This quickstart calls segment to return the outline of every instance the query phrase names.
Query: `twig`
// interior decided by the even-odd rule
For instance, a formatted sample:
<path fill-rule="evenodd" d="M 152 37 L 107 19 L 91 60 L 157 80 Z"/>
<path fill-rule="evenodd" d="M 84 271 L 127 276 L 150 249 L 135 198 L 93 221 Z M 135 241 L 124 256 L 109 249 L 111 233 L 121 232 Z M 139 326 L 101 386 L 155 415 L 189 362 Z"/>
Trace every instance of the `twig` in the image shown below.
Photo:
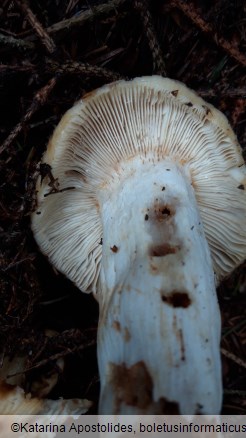
<path fill-rule="evenodd" d="M 89 75 L 102 78 L 108 82 L 115 81 L 123 78 L 121 75 L 117 73 L 102 67 L 91 65 L 87 63 L 83 63 L 70 61 L 60 64 L 52 61 L 48 61 L 46 65 L 47 71 L 52 73 L 64 75 L 65 74 L 78 74 Z"/>
<path fill-rule="evenodd" d="M 50 35 L 55 34 L 60 31 L 65 30 L 69 30 L 77 26 L 81 26 L 89 21 L 99 17 L 102 15 L 105 15 L 115 10 L 116 11 L 118 7 L 127 2 L 127 0 L 112 0 L 108 2 L 94 7 L 93 9 L 89 9 L 80 13 L 80 14 L 73 17 L 54 24 L 46 28 L 46 32 Z M 29 41 L 33 38 L 28 38 Z"/>
<path fill-rule="evenodd" d="M 43 120 L 38 121 L 34 123 L 30 123 L 29 125 L 29 129 L 33 129 L 38 127 L 40 126 L 44 126 L 52 123 L 53 124 L 57 124 L 57 123 L 59 119 L 58 115 L 53 115 L 55 116 L 51 116 Z"/>
<path fill-rule="evenodd" d="M 47 84 L 36 93 L 31 104 L 21 122 L 18 123 L 13 130 L 9 135 L 0 148 L 0 154 L 6 150 L 12 143 L 21 131 L 25 123 L 27 123 L 35 112 L 45 103 L 48 97 L 48 96 L 54 87 L 57 81 L 57 78 L 52 78 Z"/>
<path fill-rule="evenodd" d="M 32 42 L 21 39 L 15 38 L 12 36 L 6 36 L 2 34 L 0 34 L 0 44 L 20 50 L 30 50 L 34 49 L 35 45 Z"/>
<path fill-rule="evenodd" d="M 43 28 L 41 24 L 36 17 L 28 5 L 25 0 L 15 0 L 15 2 L 20 9 L 26 14 L 26 17 L 33 28 L 42 41 L 46 48 L 49 53 L 53 53 L 55 51 L 56 47 L 56 46 L 52 38 L 48 35 L 47 31 Z"/>
<path fill-rule="evenodd" d="M 236 45 L 231 43 L 222 37 L 217 35 L 217 34 L 211 25 L 204 20 L 190 3 L 186 3 L 182 0 L 171 0 L 171 5 L 179 9 L 188 17 L 192 20 L 194 24 L 200 28 L 203 32 L 209 35 L 213 38 L 218 47 L 223 48 L 225 52 L 229 54 L 232 57 L 239 63 L 245 67 L 246 67 L 246 56 L 242 53 L 241 53 Z"/>
<path fill-rule="evenodd" d="M 236 390 L 228 389 L 224 389 L 224 394 L 229 395 L 234 395 L 245 398 L 246 396 L 246 391 L 242 390 Z"/>
<path fill-rule="evenodd" d="M 231 327 L 226 328 L 222 333 L 222 339 L 226 338 L 229 335 L 233 333 L 236 333 L 240 328 L 240 330 L 244 327 L 246 323 L 245 318 L 243 318 L 239 323 L 235 325 L 235 324 Z"/>
<path fill-rule="evenodd" d="M 195 91 L 201 96 L 207 98 L 219 97 L 234 98 L 246 99 L 246 87 L 242 87 L 244 88 L 223 89 L 219 90 L 215 89 L 199 89 Z"/>
<path fill-rule="evenodd" d="M 17 266 L 27 261 L 33 261 L 35 259 L 36 255 L 37 254 L 30 254 L 29 256 L 17 261 L 14 261 L 10 263 L 6 266 L 1 267 L 2 271 L 5 272 L 12 268 Z"/>
<path fill-rule="evenodd" d="M 152 18 L 147 5 L 146 0 L 134 0 L 134 5 L 140 16 L 143 26 L 145 32 L 147 37 L 149 46 L 152 54 L 153 64 L 153 73 L 163 75 L 161 76 L 166 76 L 166 70 L 163 58 L 163 54 L 157 37 Z"/>
<path fill-rule="evenodd" d="M 91 64 L 72 61 L 66 61 L 62 64 L 52 60 L 47 59 L 45 65 L 40 65 L 36 66 L 31 64 L 26 66 L 24 65 L 0 65 L 0 75 L 8 75 L 13 73 L 26 72 L 38 72 L 42 69 L 49 73 L 61 75 L 71 74 L 90 75 L 88 76 L 103 78 L 106 82 L 110 82 L 122 79 L 127 79 L 118 73 L 114 72 L 109 69 Z"/>
<path fill-rule="evenodd" d="M 9 75 L 18 74 L 21 72 L 28 73 L 28 72 L 32 72 L 35 70 L 35 66 L 31 64 L 27 65 L 21 65 L 15 64 L 17 65 L 10 65 L 0 64 L 0 76 L 1 78 L 6 76 L 9 77 Z"/>
<path fill-rule="evenodd" d="M 221 348 L 221 353 L 226 357 L 230 359 L 236 363 L 240 366 L 244 368 L 246 368 L 246 362 L 239 358 L 235 355 L 233 353 L 229 352 L 223 348 Z"/>

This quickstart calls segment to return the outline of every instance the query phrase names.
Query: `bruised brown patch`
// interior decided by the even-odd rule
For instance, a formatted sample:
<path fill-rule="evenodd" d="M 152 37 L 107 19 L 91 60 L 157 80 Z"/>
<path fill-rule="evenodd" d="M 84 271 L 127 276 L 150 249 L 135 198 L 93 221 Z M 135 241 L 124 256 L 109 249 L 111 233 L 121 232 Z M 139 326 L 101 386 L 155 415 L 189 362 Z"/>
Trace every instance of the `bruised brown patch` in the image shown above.
<path fill-rule="evenodd" d="M 178 249 L 180 249 L 179 247 L 175 246 L 173 246 L 167 243 L 164 243 L 160 245 L 152 245 L 149 250 L 149 255 L 152 257 L 160 257 L 165 256 L 169 254 L 175 254 Z"/>
<path fill-rule="evenodd" d="M 175 98 L 178 94 L 179 90 L 175 90 L 171 91 L 171 93 Z"/>
<path fill-rule="evenodd" d="M 116 245 L 113 245 L 113 247 L 110 247 L 110 248 L 112 252 L 117 253 L 119 249 Z"/>
<path fill-rule="evenodd" d="M 120 332 L 121 330 L 121 325 L 119 321 L 115 320 L 114 320 L 112 324 L 112 326 L 115 330 Z"/>
<path fill-rule="evenodd" d="M 129 342 L 130 338 L 131 340 L 131 335 L 127 327 L 125 327 L 124 330 L 124 340 L 127 342 Z"/>
<path fill-rule="evenodd" d="M 124 363 L 119 365 L 112 364 L 112 384 L 114 388 L 114 392 L 116 395 L 116 405 L 119 407 L 121 403 L 139 408 L 141 410 L 145 410 L 149 405 L 152 401 L 152 390 L 153 384 L 152 379 L 148 371 L 146 366 L 143 361 L 140 361 L 128 368 Z"/>
<path fill-rule="evenodd" d="M 197 402 L 196 408 L 195 415 L 202 415 L 205 413 L 203 412 L 204 406 L 202 404 L 198 403 Z"/>
<path fill-rule="evenodd" d="M 159 401 L 159 404 L 161 409 L 159 413 L 159 414 L 174 415 L 180 415 L 180 411 L 178 402 L 173 401 L 169 401 L 169 400 L 163 397 L 161 397 Z"/>
<path fill-rule="evenodd" d="M 150 269 L 152 274 L 157 274 L 158 272 L 158 267 L 151 263 L 150 264 Z"/>
<path fill-rule="evenodd" d="M 182 361 L 185 361 L 185 346 L 184 342 L 183 333 L 182 329 L 179 329 L 178 332 L 178 336 L 180 344 L 181 358 Z"/>
<path fill-rule="evenodd" d="M 185 345 L 184 341 L 183 332 L 181 328 L 178 328 L 177 319 L 177 317 L 174 313 L 173 318 L 173 323 L 172 321 L 173 331 L 177 339 L 178 343 L 178 344 L 180 347 L 180 357 L 181 361 L 185 361 L 186 357 L 185 356 Z M 178 365 L 176 366 L 179 366 L 179 362 Z"/>
<path fill-rule="evenodd" d="M 168 219 L 169 217 L 173 216 L 175 212 L 174 211 L 172 207 L 168 205 L 159 203 L 158 200 L 157 200 L 154 205 L 154 219 L 159 222 L 163 222 L 163 221 Z"/>
<path fill-rule="evenodd" d="M 203 109 L 204 108 L 206 116 L 210 115 L 211 113 L 211 109 L 207 106 L 206 105 L 202 105 Z"/>
<path fill-rule="evenodd" d="M 184 158 L 182 158 L 177 155 L 176 154 L 175 158 L 177 162 L 178 162 L 183 166 L 187 164 L 188 160 Z"/>
<path fill-rule="evenodd" d="M 128 368 L 124 363 L 118 365 L 114 364 L 111 364 L 111 381 L 116 395 L 115 406 L 115 410 L 114 414 L 117 414 L 120 410 L 120 406 L 123 402 L 126 405 L 131 406 L 138 409 L 139 413 L 147 414 L 179 414 L 179 406 L 177 402 L 170 401 L 163 397 L 156 401 L 153 400 L 153 383 L 152 378 L 144 362 L 140 361 Z"/>
<path fill-rule="evenodd" d="M 165 292 L 161 291 L 161 297 L 162 301 L 171 306 L 175 308 L 186 308 L 190 306 L 191 302 L 191 300 L 187 292 L 182 292 L 174 290 L 170 293 L 166 294 Z"/>
<path fill-rule="evenodd" d="M 124 339 L 127 343 L 131 338 L 130 332 L 129 331 L 127 327 L 123 328 L 125 329 L 123 331 L 120 323 L 118 320 L 114 320 L 112 324 L 112 328 L 118 332 L 122 332 L 122 334 L 124 338 Z"/>

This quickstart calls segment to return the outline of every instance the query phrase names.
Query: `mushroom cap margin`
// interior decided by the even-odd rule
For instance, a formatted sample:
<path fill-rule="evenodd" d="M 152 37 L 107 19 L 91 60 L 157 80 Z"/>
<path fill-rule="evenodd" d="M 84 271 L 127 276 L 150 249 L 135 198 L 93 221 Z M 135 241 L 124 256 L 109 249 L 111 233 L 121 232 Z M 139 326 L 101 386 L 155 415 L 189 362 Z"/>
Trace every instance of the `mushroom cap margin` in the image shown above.
<path fill-rule="evenodd" d="M 41 161 L 51 166 L 53 175 L 60 183 L 58 192 L 50 195 L 49 177 L 37 178 L 37 209 L 32 215 L 32 230 L 41 249 L 55 266 L 69 278 L 83 291 L 96 292 L 102 253 L 102 227 L 100 219 L 100 204 L 97 197 L 98 186 L 102 188 L 110 174 L 110 169 L 117 170 L 118 160 L 125 160 L 133 154 L 154 153 L 157 159 L 167 155 L 188 167 L 213 261 L 214 269 L 219 280 L 227 275 L 246 258 L 246 172 L 241 148 L 233 131 L 224 115 L 183 84 L 177 81 L 156 76 L 132 79 L 132 81 L 119 81 L 104 86 L 88 94 L 67 111 L 54 131 Z"/>

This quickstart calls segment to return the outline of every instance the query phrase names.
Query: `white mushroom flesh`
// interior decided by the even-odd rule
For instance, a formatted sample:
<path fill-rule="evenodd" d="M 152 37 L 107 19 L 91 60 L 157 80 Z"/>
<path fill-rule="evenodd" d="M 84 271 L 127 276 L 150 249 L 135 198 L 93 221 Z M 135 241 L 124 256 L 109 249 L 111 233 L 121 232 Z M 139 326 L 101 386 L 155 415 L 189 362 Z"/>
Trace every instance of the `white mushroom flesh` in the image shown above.
<path fill-rule="evenodd" d="M 179 166 L 169 159 L 158 162 L 152 155 L 130 159 L 121 165 L 103 189 L 99 197 L 101 206 L 103 229 L 103 250 L 99 289 L 100 317 L 98 335 L 98 355 L 101 384 L 100 412 L 104 414 L 153 413 L 167 412 L 184 414 L 197 413 L 211 414 L 220 411 L 222 395 L 219 345 L 220 341 L 220 314 L 216 296 L 215 281 L 210 252 L 205 236 L 188 168 Z"/>
<path fill-rule="evenodd" d="M 216 414 L 220 412 L 222 395 L 221 367 L 219 354 L 220 318 L 215 288 L 220 279 L 231 272 L 246 258 L 246 172 L 241 149 L 227 119 L 217 110 L 179 82 L 158 77 L 144 77 L 127 82 L 122 81 L 102 87 L 81 100 L 65 114 L 50 141 L 41 163 L 49 165 L 56 185 L 53 189 L 49 176 L 40 176 L 37 183 L 37 207 L 32 216 L 32 228 L 39 246 L 54 265 L 77 285 L 83 292 L 93 292 L 99 301 L 100 315 L 98 338 L 98 357 L 101 382 L 100 413 L 145 413 Z"/>

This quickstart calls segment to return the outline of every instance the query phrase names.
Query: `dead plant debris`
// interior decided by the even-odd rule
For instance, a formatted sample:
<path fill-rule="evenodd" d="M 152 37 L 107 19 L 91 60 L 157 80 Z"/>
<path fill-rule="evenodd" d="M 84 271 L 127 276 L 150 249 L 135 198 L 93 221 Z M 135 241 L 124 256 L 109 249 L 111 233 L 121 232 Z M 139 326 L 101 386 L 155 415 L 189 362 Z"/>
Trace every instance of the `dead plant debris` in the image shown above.
<path fill-rule="evenodd" d="M 92 413 L 96 413 L 99 390 L 96 356 L 96 332 L 98 312 L 97 305 L 92 297 L 78 292 L 74 286 L 53 269 L 39 252 L 30 231 L 29 216 L 33 204 L 34 182 L 37 165 L 52 132 L 62 115 L 78 99 L 86 93 L 106 83 L 125 77 L 131 78 L 140 75 L 162 74 L 183 81 L 224 112 L 229 118 L 246 155 L 246 38 L 245 23 L 246 5 L 244 0 L 212 0 L 198 1 L 168 0 L 164 1 L 96 0 L 38 0 L 32 3 L 25 0 L 4 0 L 0 9 L 0 113 L 0 270 L 0 363 L 7 357 L 25 355 L 28 359 L 25 375 L 27 385 L 35 375 L 48 367 L 52 368 L 58 358 L 66 359 L 65 369 L 52 393 L 54 397 L 86 397 L 94 402 Z M 246 263 L 220 286 L 218 293 L 222 316 L 222 347 L 224 386 L 225 390 L 223 414 L 246 414 Z M 55 336 L 47 336 L 47 330 L 54 330 Z"/>

